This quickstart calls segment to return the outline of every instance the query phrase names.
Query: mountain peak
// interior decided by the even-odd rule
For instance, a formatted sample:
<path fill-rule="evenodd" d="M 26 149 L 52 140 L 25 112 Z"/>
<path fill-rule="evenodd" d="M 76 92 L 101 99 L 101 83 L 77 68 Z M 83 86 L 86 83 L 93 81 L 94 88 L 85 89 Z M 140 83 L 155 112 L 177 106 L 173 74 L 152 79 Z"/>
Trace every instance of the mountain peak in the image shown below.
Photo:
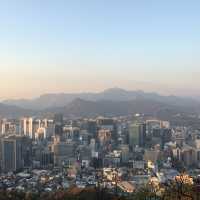
<path fill-rule="evenodd" d="M 109 88 L 103 91 L 105 93 L 109 93 L 116 92 L 114 93 L 121 92 L 129 92 L 127 90 L 117 87 L 112 87 L 114 88 Z"/>

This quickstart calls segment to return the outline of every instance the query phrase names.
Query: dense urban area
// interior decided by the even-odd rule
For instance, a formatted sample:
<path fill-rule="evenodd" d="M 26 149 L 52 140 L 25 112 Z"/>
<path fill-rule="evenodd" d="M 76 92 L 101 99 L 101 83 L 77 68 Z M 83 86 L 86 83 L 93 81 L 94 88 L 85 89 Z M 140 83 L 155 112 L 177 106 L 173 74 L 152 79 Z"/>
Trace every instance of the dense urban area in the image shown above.
<path fill-rule="evenodd" d="M 200 130 L 191 126 L 180 126 L 170 125 L 170 121 L 165 121 L 141 114 L 126 116 L 108 118 L 104 117 L 72 119 L 65 118 L 62 114 L 56 114 L 51 118 L 25 117 L 18 119 L 1 119 L 0 158 L 0 168 L 1 172 L 0 181 L 0 199 L 8 199 L 12 199 L 12 193 L 17 200 L 17 194 L 21 200 L 26 197 L 30 199 L 37 199 L 38 195 L 43 195 L 42 199 L 64 199 L 64 195 L 68 200 L 70 195 L 79 196 L 85 192 L 85 199 L 113 199 L 111 197 L 139 199 L 161 199 L 165 197 L 169 199 L 193 199 L 198 198 L 200 190 L 200 175 Z"/>
<path fill-rule="evenodd" d="M 52 0 L 0 0 L 0 200 L 200 200 L 200 42 L 200 0 Z"/>

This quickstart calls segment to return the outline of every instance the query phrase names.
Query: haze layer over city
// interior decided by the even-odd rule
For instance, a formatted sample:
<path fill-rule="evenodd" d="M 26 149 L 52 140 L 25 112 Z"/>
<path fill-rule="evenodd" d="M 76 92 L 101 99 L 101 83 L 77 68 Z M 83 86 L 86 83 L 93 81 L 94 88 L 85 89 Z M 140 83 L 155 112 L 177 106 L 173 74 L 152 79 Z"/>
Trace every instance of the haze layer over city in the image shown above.
<path fill-rule="evenodd" d="M 0 2 L 0 124 L 0 200 L 68 200 L 198 200 L 200 196 L 200 76 L 200 1 L 172 0 L 165 1 L 153 0 L 99 0 L 8 0 Z"/>

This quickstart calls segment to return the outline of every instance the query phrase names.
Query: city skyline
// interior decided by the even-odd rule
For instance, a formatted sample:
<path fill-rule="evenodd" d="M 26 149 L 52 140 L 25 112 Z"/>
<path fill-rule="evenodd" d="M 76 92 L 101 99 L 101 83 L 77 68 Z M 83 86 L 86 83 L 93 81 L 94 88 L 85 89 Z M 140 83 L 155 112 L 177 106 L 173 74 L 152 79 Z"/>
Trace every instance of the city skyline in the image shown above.
<path fill-rule="evenodd" d="M 0 3 L 0 24 L 1 28 L 0 39 L 0 72 L 1 76 L 0 99 L 13 98 L 33 98 L 45 93 L 74 92 L 96 92 L 113 87 L 118 87 L 133 90 L 141 90 L 169 95 L 192 96 L 200 96 L 198 87 L 200 83 L 198 76 L 200 71 L 199 66 L 200 60 L 198 55 L 200 51 L 200 15 L 199 11 L 200 5 L 198 1 L 152 1 L 95 1 L 39 1 L 19 1 L 11 0 Z"/>
<path fill-rule="evenodd" d="M 158 0 L 30 0 L 0 0 L 0 140 L 0 200 L 6 199 L 13 200 L 61 200 L 65 199 L 98 200 L 127 200 L 158 199 L 166 200 L 199 199 L 200 190 L 200 75 L 200 1 L 194 0 L 170 0 L 166 1 Z"/>

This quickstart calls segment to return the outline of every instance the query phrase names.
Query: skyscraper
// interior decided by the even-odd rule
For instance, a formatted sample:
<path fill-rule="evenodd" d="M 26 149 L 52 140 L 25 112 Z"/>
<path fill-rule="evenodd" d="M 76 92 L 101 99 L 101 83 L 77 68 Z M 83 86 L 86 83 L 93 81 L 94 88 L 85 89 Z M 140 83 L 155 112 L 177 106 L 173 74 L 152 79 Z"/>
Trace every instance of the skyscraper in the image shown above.
<path fill-rule="evenodd" d="M 55 114 L 54 117 L 55 130 L 54 128 L 55 132 L 55 136 L 56 135 L 62 136 L 63 132 L 63 115 L 61 114 Z"/>
<path fill-rule="evenodd" d="M 23 163 L 22 140 L 21 140 L 22 138 L 18 136 L 12 136 L 8 137 L 2 138 L 1 142 L 3 143 L 1 144 L 2 150 L 2 170 L 5 172 L 16 171 L 23 168 Z"/>
<path fill-rule="evenodd" d="M 133 150 L 134 147 L 139 146 L 139 141 L 140 127 L 138 123 L 132 123 L 134 124 L 130 124 L 129 127 L 129 147 Z"/>
<path fill-rule="evenodd" d="M 146 133 L 146 124 L 142 123 L 138 123 L 136 122 L 129 125 L 129 147 L 132 149 L 137 146 L 142 147 L 144 147 L 145 143 Z"/>
<path fill-rule="evenodd" d="M 146 124 L 144 123 L 140 123 L 139 126 L 139 146 L 141 147 L 145 147 L 146 135 Z"/>

